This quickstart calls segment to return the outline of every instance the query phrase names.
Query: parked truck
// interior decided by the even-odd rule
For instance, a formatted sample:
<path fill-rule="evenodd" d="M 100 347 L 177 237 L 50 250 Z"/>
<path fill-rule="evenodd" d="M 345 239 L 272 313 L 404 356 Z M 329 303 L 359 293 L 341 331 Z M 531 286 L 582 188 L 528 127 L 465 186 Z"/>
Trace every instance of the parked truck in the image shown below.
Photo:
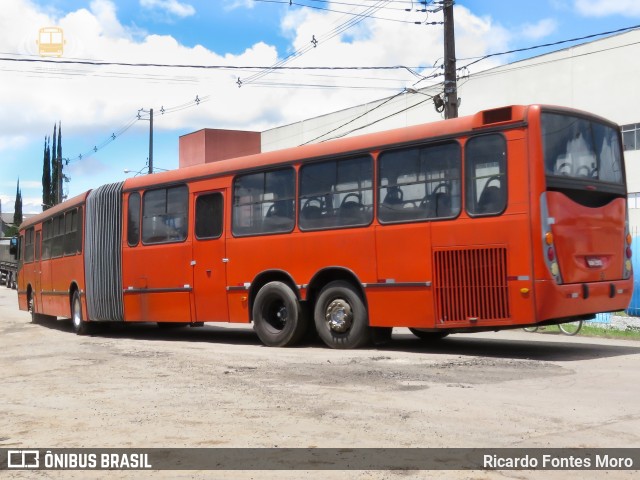
<path fill-rule="evenodd" d="M 17 245 L 17 237 L 11 238 L 0 238 L 0 285 L 4 285 L 8 288 L 16 289 L 17 284 L 17 261 L 14 253 Z"/>

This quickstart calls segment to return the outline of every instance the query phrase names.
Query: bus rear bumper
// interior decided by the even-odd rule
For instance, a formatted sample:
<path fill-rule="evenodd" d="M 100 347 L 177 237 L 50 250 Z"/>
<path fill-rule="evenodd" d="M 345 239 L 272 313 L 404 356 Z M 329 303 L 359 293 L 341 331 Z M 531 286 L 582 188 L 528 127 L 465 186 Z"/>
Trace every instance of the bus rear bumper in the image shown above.
<path fill-rule="evenodd" d="M 559 285 L 549 280 L 536 282 L 537 312 L 537 322 L 553 319 L 557 319 L 623 310 L 629 305 L 633 291 L 633 279 L 624 280 L 580 283 Z"/>

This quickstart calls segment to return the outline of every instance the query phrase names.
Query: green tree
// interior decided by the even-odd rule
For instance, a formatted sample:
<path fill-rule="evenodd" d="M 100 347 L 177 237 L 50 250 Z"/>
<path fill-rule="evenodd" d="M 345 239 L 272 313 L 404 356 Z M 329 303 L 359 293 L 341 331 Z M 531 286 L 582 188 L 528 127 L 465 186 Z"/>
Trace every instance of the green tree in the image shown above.
<path fill-rule="evenodd" d="M 14 227 L 19 227 L 23 220 L 22 201 L 21 191 L 19 185 L 19 178 L 17 184 L 16 196 L 14 210 L 14 220 L 13 218 Z"/>
<path fill-rule="evenodd" d="M 59 185 L 59 162 L 57 156 L 57 126 L 54 122 L 53 139 L 53 145 L 51 149 L 51 196 L 50 194 L 51 205 L 56 205 L 59 201 L 59 191 L 58 193 Z"/>
<path fill-rule="evenodd" d="M 50 153 L 49 146 L 48 137 L 45 136 L 44 146 L 43 165 L 42 185 L 43 189 L 42 198 L 42 204 L 43 210 L 46 210 L 52 206 L 51 197 L 51 186 Z"/>
<path fill-rule="evenodd" d="M 61 122 L 58 123 L 57 130 L 57 137 L 56 134 L 56 124 L 54 124 L 53 139 L 53 145 L 51 149 L 51 195 L 50 197 L 51 203 L 49 204 L 54 205 L 62 201 L 62 193 L 61 188 L 63 175 L 62 168 L 63 170 L 61 139 Z"/>

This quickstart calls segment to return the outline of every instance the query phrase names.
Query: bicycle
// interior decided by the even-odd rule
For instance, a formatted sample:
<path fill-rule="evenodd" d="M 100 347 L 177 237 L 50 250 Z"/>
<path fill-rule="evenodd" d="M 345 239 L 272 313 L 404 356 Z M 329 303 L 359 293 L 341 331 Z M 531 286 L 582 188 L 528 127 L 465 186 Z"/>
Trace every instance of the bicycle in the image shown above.
<path fill-rule="evenodd" d="M 573 336 L 577 334 L 581 330 L 583 322 L 582 320 L 578 320 L 578 321 L 563 323 L 557 325 L 561 332 L 565 335 L 569 336 Z M 541 327 L 535 326 L 525 327 L 524 331 L 532 333 L 537 331 Z"/>

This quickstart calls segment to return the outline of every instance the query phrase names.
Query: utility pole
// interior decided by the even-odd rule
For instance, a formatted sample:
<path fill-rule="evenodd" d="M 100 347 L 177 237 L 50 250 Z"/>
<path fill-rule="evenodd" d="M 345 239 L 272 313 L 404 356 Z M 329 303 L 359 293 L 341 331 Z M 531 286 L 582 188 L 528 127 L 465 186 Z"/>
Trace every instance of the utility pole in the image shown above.
<path fill-rule="evenodd" d="M 454 0 L 444 0 L 443 8 L 444 22 L 444 107 L 445 119 L 454 118 L 458 118 L 458 103 L 457 80 L 455 44 L 454 23 L 453 10 Z"/>
<path fill-rule="evenodd" d="M 153 173 L 153 108 L 151 108 L 150 111 L 150 116 L 149 120 L 150 122 L 149 145 L 149 162 L 148 173 L 151 174 Z"/>
<path fill-rule="evenodd" d="M 150 108 L 149 111 L 145 110 L 142 108 L 138 110 L 137 116 L 138 120 L 147 120 L 142 117 L 141 113 L 149 113 L 150 130 L 149 133 L 149 144 L 148 167 L 148 173 L 152 174 L 154 169 L 153 168 L 153 108 Z"/>

